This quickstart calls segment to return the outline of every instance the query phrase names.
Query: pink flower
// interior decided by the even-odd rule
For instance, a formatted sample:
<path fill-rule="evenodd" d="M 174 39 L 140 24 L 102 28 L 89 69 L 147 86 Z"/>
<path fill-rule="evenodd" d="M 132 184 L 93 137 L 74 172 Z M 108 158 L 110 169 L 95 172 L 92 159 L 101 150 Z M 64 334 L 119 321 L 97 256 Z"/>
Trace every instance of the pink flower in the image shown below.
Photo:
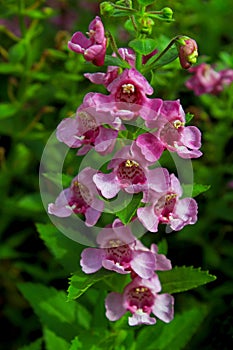
<path fill-rule="evenodd" d="M 88 274 L 96 272 L 103 267 L 106 269 L 115 271 L 121 274 L 133 273 L 143 278 L 149 278 L 153 276 L 155 270 L 168 270 L 172 268 L 171 263 L 163 254 L 158 254 L 156 245 L 152 243 L 151 250 L 147 248 L 138 240 L 132 234 L 129 226 L 124 226 L 118 218 L 113 222 L 112 227 L 104 228 L 104 230 L 100 232 L 97 238 L 97 242 L 101 248 L 87 248 L 82 251 L 80 263 L 84 272 Z"/>
<path fill-rule="evenodd" d="M 76 118 L 66 118 L 58 125 L 56 134 L 59 141 L 64 143 L 73 148 L 77 148 L 81 147 L 77 154 L 82 155 L 86 154 L 92 147 L 99 153 L 103 155 L 109 153 L 113 150 L 118 133 L 118 131 L 111 128 L 106 128 L 103 124 L 115 126 L 114 121 L 114 117 L 109 116 L 109 113 L 98 113 L 96 109 L 92 99 L 93 93 L 90 93 L 85 96 L 83 104 L 77 109 Z"/>
<path fill-rule="evenodd" d="M 151 99 L 147 98 L 147 95 L 151 95 L 153 93 L 153 89 L 144 77 L 136 69 L 133 68 L 127 69 L 109 84 L 107 88 L 110 93 L 108 96 L 98 93 L 95 94 L 95 102 L 97 106 L 97 110 L 104 110 L 105 107 L 111 114 L 124 120 L 132 120 L 140 115 L 144 119 L 156 119 L 162 105 L 162 100 L 157 98 Z"/>
<path fill-rule="evenodd" d="M 71 186 L 60 193 L 55 202 L 48 205 L 48 213 L 60 217 L 69 217 L 72 213 L 79 214 L 83 214 L 85 217 L 85 222 L 87 226 L 93 226 L 98 220 L 103 210 L 104 205 L 103 201 L 102 201 L 97 198 L 98 194 L 97 190 L 92 180 L 93 176 L 97 171 L 89 167 L 87 167 L 80 172 L 72 181 Z"/>
<path fill-rule="evenodd" d="M 143 279 L 139 277 L 134 278 L 133 281 L 126 286 L 122 294 L 113 292 L 108 295 L 105 301 L 106 313 L 106 317 L 111 321 L 115 321 L 122 317 L 128 310 L 132 315 L 128 320 L 129 325 L 132 326 L 143 324 L 151 325 L 156 323 L 156 318 L 150 316 L 151 313 L 166 323 L 170 322 L 174 316 L 174 297 L 168 294 L 158 294 L 161 290 L 161 285 L 157 275 L 155 275 L 149 279 Z"/>
<path fill-rule="evenodd" d="M 192 198 L 187 198 L 179 199 L 182 195 L 182 189 L 178 179 L 176 178 L 174 174 L 170 174 L 170 185 L 168 190 L 161 195 L 150 190 L 149 196 L 145 196 L 144 202 L 150 202 L 150 205 L 143 207 L 138 208 L 137 213 L 138 218 L 144 226 L 147 229 L 152 232 L 158 232 L 158 223 L 168 224 L 172 230 L 179 231 L 185 226 L 189 224 L 194 224 L 197 220 L 197 205 L 196 201 Z"/>
<path fill-rule="evenodd" d="M 90 23 L 89 28 L 89 33 L 88 31 L 89 38 L 86 37 L 82 32 L 78 32 L 74 33 L 71 39 L 68 43 L 68 48 L 77 53 L 83 54 L 85 60 L 90 61 L 97 66 L 103 66 L 106 52 L 106 48 L 107 40 L 105 36 L 103 24 L 100 17 L 96 16 L 94 20 Z"/>
<path fill-rule="evenodd" d="M 99 72 L 95 73 L 86 73 L 83 75 L 93 83 L 96 84 L 101 84 L 105 86 L 106 87 L 114 80 L 118 77 L 120 69 L 118 66 L 108 66 L 107 71 L 106 73 Z M 123 59 L 124 60 L 129 63 L 131 67 L 134 67 L 135 63 L 135 54 L 133 50 L 131 49 L 124 48 L 120 48 L 118 51 L 120 55 Z M 116 56 L 114 52 L 113 56 Z"/>
<path fill-rule="evenodd" d="M 187 80 L 186 84 L 185 84 L 188 89 L 193 90 L 196 95 L 201 95 L 207 93 L 211 94 L 215 94 L 215 95 L 219 93 L 223 90 L 225 85 L 230 85 L 233 81 L 233 70 L 229 69 L 221 70 L 223 71 L 218 71 L 214 70 L 212 66 L 205 63 L 203 63 L 195 67 L 190 68 L 188 71 L 195 74 L 191 78 Z"/>
<path fill-rule="evenodd" d="M 198 55 L 198 49 L 196 41 L 192 39 L 187 37 L 186 39 L 185 37 L 180 39 L 179 39 L 177 44 L 178 46 L 178 54 L 181 66 L 183 67 L 181 68 L 187 69 L 191 67 L 193 65 L 192 64 L 196 63 Z M 181 43 L 179 43 L 179 40 L 181 40 Z"/>
<path fill-rule="evenodd" d="M 126 146 L 115 154 L 114 158 L 110 162 L 107 169 L 113 169 L 113 172 L 105 174 L 100 172 L 93 176 L 93 180 L 97 187 L 105 198 L 109 199 L 115 197 L 120 190 L 122 190 L 128 193 L 138 193 L 142 191 L 146 191 L 150 188 L 157 192 L 162 192 L 167 189 L 167 180 L 169 177 L 168 171 L 163 168 L 158 168 L 150 170 L 148 168 L 149 163 L 142 154 L 134 142 L 133 142 L 131 146 Z"/>
<path fill-rule="evenodd" d="M 136 143 L 147 160 L 153 162 L 159 159 L 164 149 L 166 149 L 172 152 L 176 152 L 181 158 L 198 158 L 203 154 L 199 149 L 201 146 L 201 133 L 197 127 L 193 126 L 189 126 L 185 127 L 185 114 L 178 99 L 177 101 L 164 101 L 159 116 L 156 120 L 147 121 L 146 124 L 151 129 L 155 128 L 158 129 L 154 132 L 142 134 L 137 138 Z"/>

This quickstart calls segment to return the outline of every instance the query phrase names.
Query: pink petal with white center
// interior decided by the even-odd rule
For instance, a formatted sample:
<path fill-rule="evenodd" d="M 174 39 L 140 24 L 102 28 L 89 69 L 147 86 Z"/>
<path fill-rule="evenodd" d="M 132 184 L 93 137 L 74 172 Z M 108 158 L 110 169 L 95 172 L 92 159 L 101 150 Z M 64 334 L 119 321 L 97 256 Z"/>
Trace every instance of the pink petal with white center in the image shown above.
<path fill-rule="evenodd" d="M 156 192 L 162 193 L 168 191 L 170 182 L 170 178 L 168 170 L 165 168 L 156 168 L 148 171 L 147 180 L 149 189 L 150 189 Z"/>
<path fill-rule="evenodd" d="M 63 142 L 70 147 L 74 148 L 78 148 L 82 145 L 81 136 L 81 134 L 79 138 L 77 135 L 78 131 L 78 124 L 76 119 L 72 118 L 65 118 L 65 119 L 61 121 L 57 128 L 56 134 L 57 138 L 60 142 Z"/>
<path fill-rule="evenodd" d="M 132 315 L 133 316 L 128 318 L 128 322 L 130 326 L 134 326 L 144 324 L 148 325 L 152 325 L 156 323 L 156 319 L 152 317 L 151 317 L 146 313 L 139 310 L 137 312 Z"/>
<path fill-rule="evenodd" d="M 188 126 L 184 128 L 181 134 L 181 136 L 180 141 L 187 147 L 191 149 L 199 149 L 201 146 L 201 133 L 199 129 L 197 127 L 193 126 Z"/>
<path fill-rule="evenodd" d="M 83 53 L 84 51 L 84 49 L 86 49 L 92 44 L 90 40 L 91 39 L 86 38 L 84 34 L 81 32 L 78 32 L 74 33 L 71 39 L 68 43 L 68 48 L 77 53 Z"/>
<path fill-rule="evenodd" d="M 146 279 L 152 277 L 154 273 L 155 267 L 155 257 L 153 253 L 149 251 L 135 251 L 137 250 L 133 251 L 133 258 L 130 264 L 135 273 L 142 278 Z"/>
<path fill-rule="evenodd" d="M 121 189 L 120 186 L 116 180 L 116 176 L 114 172 L 107 174 L 102 173 L 98 173 L 94 175 L 93 180 L 97 187 L 101 192 L 101 193 L 105 198 L 109 199 L 115 197 L 120 190 Z"/>
<path fill-rule="evenodd" d="M 169 223 L 170 225 L 173 230 L 178 231 L 182 229 L 185 225 L 191 224 L 195 224 L 197 220 L 197 213 L 198 209 L 196 201 L 192 198 L 185 198 L 178 201 L 172 216 L 171 217 Z"/>
<path fill-rule="evenodd" d="M 171 174 L 170 177 L 170 192 L 177 194 L 178 197 L 181 197 L 183 192 L 182 188 L 178 179 L 174 174 Z"/>
<path fill-rule="evenodd" d="M 159 139 L 150 133 L 146 133 L 138 136 L 137 140 L 136 138 L 136 143 L 139 148 L 140 148 L 142 153 L 149 162 L 153 162 L 157 161 L 160 157 L 164 149 L 165 149 L 163 145 Z"/>
<path fill-rule="evenodd" d="M 168 294 L 161 294 L 156 296 L 155 303 L 152 309 L 152 311 L 154 314 L 156 316 L 161 320 L 167 323 L 169 323 L 174 317 L 174 299 L 172 295 Z"/>
<path fill-rule="evenodd" d="M 70 196 L 71 192 L 69 188 L 64 190 L 59 194 L 59 195 L 56 200 L 55 203 L 50 203 L 48 206 L 48 213 L 60 217 L 66 217 L 70 216 L 73 212 L 71 207 L 69 207 L 68 203 L 68 199 Z"/>
<path fill-rule="evenodd" d="M 113 292 L 109 294 L 105 300 L 106 313 L 106 317 L 111 321 L 115 321 L 122 317 L 125 313 L 126 311 L 124 307 L 123 306 L 123 297 L 122 295 L 118 293 Z"/>
<path fill-rule="evenodd" d="M 83 271 L 84 272 L 88 274 L 93 273 L 97 271 L 102 268 L 102 264 L 103 254 L 104 253 L 102 249 L 92 248 L 87 248 L 82 251 L 80 263 L 81 266 Z"/>
<path fill-rule="evenodd" d="M 105 269 L 109 270 L 114 271 L 121 274 L 128 274 L 130 271 L 125 270 L 124 266 L 118 264 L 113 261 L 105 259 L 106 260 L 103 260 L 102 264 Z"/>
<path fill-rule="evenodd" d="M 157 232 L 158 230 L 158 226 L 159 222 L 158 218 L 155 214 L 154 211 L 153 206 L 148 206 L 146 207 L 142 207 L 137 209 L 137 215 L 139 220 L 148 231 L 153 232 Z"/>

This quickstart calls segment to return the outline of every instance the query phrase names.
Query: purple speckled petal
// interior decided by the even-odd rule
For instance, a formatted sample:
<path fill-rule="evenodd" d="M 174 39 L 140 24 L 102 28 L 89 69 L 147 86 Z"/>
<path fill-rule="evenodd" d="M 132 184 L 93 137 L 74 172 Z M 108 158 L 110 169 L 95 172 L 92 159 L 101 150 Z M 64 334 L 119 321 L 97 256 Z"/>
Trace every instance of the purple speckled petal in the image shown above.
<path fill-rule="evenodd" d="M 123 297 L 122 295 L 118 293 L 112 292 L 107 297 L 105 301 L 106 313 L 106 317 L 111 321 L 115 321 L 122 317 L 125 313 L 126 311 L 123 305 L 122 300 L 123 302 Z"/>

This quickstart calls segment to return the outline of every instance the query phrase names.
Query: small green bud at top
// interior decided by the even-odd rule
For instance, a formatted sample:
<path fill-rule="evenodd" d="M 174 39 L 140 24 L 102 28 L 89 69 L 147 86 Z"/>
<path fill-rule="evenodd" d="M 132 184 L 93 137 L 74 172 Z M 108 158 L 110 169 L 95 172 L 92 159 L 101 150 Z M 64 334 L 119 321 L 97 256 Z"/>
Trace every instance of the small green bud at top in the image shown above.
<path fill-rule="evenodd" d="M 169 20 L 172 19 L 173 15 L 173 12 L 171 8 L 167 7 L 163 8 L 162 11 L 163 17 Z"/>
<path fill-rule="evenodd" d="M 139 22 L 141 26 L 140 27 L 140 33 L 145 34 L 146 34 L 150 35 L 152 32 L 152 28 L 154 24 L 154 22 L 151 18 L 145 17 L 141 18 L 140 18 Z"/>
<path fill-rule="evenodd" d="M 111 15 L 114 11 L 114 7 L 111 3 L 107 2 L 102 2 L 100 5 L 100 14 L 103 15 Z"/>

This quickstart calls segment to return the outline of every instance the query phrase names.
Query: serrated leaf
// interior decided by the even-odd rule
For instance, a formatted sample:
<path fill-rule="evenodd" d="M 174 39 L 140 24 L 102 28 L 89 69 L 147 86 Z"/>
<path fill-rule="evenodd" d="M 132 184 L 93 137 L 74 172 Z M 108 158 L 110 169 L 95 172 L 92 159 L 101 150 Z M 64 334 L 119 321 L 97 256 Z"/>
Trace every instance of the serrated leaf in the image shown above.
<path fill-rule="evenodd" d="M 44 328 L 43 334 L 44 332 L 44 338 L 46 346 L 46 350 L 52 350 L 56 349 L 63 350 L 69 350 L 70 344 L 64 339 L 60 337 L 53 332 L 47 328 Z"/>
<path fill-rule="evenodd" d="M 79 264 L 80 255 L 82 250 L 83 250 L 83 246 L 65 236 L 54 226 L 51 224 L 45 224 L 37 223 L 36 226 L 39 233 L 40 237 L 45 243 L 48 248 L 56 258 L 58 262 L 62 264 L 68 273 L 76 271 Z"/>
<path fill-rule="evenodd" d="M 124 225 L 127 225 L 132 219 L 136 214 L 137 209 L 141 206 L 142 193 L 138 193 L 133 195 L 132 199 L 128 205 L 123 209 L 115 213 L 117 217 L 121 220 Z"/>
<path fill-rule="evenodd" d="M 41 338 L 40 338 L 35 341 L 29 344 L 19 348 L 18 350 L 41 350 L 42 348 L 42 343 L 43 339 Z"/>
<path fill-rule="evenodd" d="M 67 303 L 67 297 L 65 291 L 58 291 L 52 287 L 47 287 L 43 285 L 39 284 L 27 283 L 21 283 L 17 286 L 21 292 L 31 305 L 33 307 L 34 311 L 39 318 L 42 324 L 47 327 L 56 334 L 69 341 L 76 336 L 78 327 L 76 303 L 74 302 Z"/>
<path fill-rule="evenodd" d="M 105 65 L 110 66 L 118 66 L 124 68 L 130 68 L 130 65 L 125 61 L 124 61 L 117 57 L 109 56 L 111 55 L 106 55 L 105 58 Z"/>
<path fill-rule="evenodd" d="M 216 276 L 209 274 L 208 271 L 203 271 L 199 268 L 196 268 L 183 266 L 181 267 L 176 267 L 171 270 L 165 271 L 158 271 L 159 278 L 162 286 L 162 292 L 171 294 L 176 293 L 182 292 L 199 287 L 200 286 L 213 281 L 216 279 Z"/>
<path fill-rule="evenodd" d="M 196 307 L 188 310 L 180 314 L 175 314 L 174 319 L 170 323 L 166 324 L 159 321 L 156 325 L 149 328 L 145 328 L 140 331 L 136 341 L 136 350 L 141 350 L 142 347 L 148 350 L 165 350 L 169 349 L 176 350 L 182 350 L 186 349 L 186 346 L 194 334 L 195 334 L 207 315 L 209 309 L 204 305 L 201 304 Z M 157 337 L 150 337 L 154 329 Z"/>
<path fill-rule="evenodd" d="M 143 55 L 147 55 L 149 54 L 156 49 L 157 45 L 157 42 L 153 39 L 148 38 L 146 39 L 135 39 L 129 42 L 129 47 L 131 47 L 134 51 L 139 53 Z"/>
<path fill-rule="evenodd" d="M 103 270 L 101 270 L 93 274 L 86 274 L 81 271 L 79 271 L 72 275 L 72 276 L 69 280 L 68 296 L 68 300 L 74 300 L 81 296 L 84 292 L 94 284 L 99 281 L 107 277 L 110 277 L 113 273 L 114 272 Z"/>
<path fill-rule="evenodd" d="M 183 186 L 182 184 L 183 191 L 183 195 L 184 197 L 187 196 L 195 197 L 202 193 L 207 191 L 211 187 L 210 185 L 194 184 L 184 184 Z"/>

